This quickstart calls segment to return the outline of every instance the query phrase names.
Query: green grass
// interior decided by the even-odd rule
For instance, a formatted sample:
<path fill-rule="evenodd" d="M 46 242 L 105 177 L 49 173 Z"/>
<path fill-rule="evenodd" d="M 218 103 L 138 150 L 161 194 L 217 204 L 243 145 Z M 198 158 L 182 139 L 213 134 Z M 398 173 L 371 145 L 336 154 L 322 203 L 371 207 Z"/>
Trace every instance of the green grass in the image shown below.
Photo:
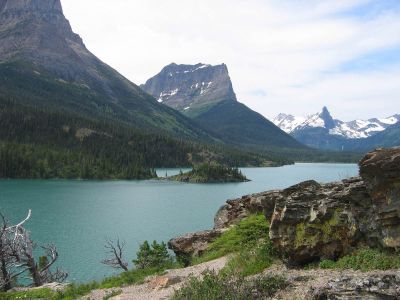
<path fill-rule="evenodd" d="M 192 264 L 197 264 L 219 258 L 232 253 L 238 253 L 242 251 L 256 246 L 260 240 L 268 239 L 269 225 L 264 215 L 258 214 L 260 215 L 253 215 L 243 220 L 238 224 L 225 232 L 211 244 L 206 252 L 201 257 L 193 259 Z"/>
<path fill-rule="evenodd" d="M 279 290 L 288 285 L 282 277 L 272 276 L 264 276 L 250 280 L 246 280 L 242 275 L 227 275 L 221 274 L 219 275 L 213 272 L 205 272 L 203 278 L 203 279 L 192 277 L 180 290 L 176 291 L 172 299 L 175 300 L 221 300 L 219 299 L 229 300 L 265 299 L 274 295 Z"/>
<path fill-rule="evenodd" d="M 381 270 L 396 269 L 400 268 L 400 254 L 388 253 L 375 249 L 363 248 L 358 250 L 352 254 L 345 256 L 341 258 L 337 261 L 327 260 L 323 260 L 319 263 L 319 267 L 325 269 L 349 269 L 365 271 L 376 270 Z"/>
<path fill-rule="evenodd" d="M 263 240 L 253 248 L 243 250 L 232 257 L 222 271 L 228 273 L 238 273 L 242 276 L 248 276 L 261 273 L 264 270 L 271 266 L 277 258 L 278 256 L 276 251 L 272 244 L 269 240 Z"/>
<path fill-rule="evenodd" d="M 48 289 L 42 288 L 44 289 L 31 290 L 33 291 L 26 292 L 20 291 L 20 292 L 0 293 L 0 299 L 2 300 L 27 299 L 53 299 L 55 292 L 49 289 Z"/>

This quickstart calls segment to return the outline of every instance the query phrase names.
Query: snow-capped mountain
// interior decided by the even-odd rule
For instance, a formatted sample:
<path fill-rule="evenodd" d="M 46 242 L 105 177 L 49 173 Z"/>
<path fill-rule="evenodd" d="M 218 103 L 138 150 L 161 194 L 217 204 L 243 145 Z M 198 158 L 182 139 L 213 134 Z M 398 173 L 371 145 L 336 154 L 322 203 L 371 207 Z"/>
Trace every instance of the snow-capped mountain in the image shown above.
<path fill-rule="evenodd" d="M 358 139 L 367 138 L 385 130 L 389 127 L 399 122 L 400 122 L 400 113 L 386 118 L 374 118 L 367 120 L 360 120 L 360 119 L 347 122 L 335 119 L 334 120 L 325 106 L 321 112 L 305 117 L 299 117 L 282 113 L 273 119 L 273 123 L 289 134 L 294 134 L 312 128 L 318 128 L 325 129 L 329 135 L 342 137 L 346 139 Z"/>

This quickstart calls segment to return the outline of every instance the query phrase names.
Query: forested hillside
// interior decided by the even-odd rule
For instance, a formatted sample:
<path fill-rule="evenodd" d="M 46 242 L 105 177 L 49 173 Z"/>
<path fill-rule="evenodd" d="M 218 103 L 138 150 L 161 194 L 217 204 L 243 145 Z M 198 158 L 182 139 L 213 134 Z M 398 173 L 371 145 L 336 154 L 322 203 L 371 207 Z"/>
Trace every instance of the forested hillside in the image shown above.
<path fill-rule="evenodd" d="M 71 113 L 21 105 L 0 95 L 0 161 L 1 167 L 0 178 L 147 178 L 154 177 L 153 167 L 181 167 L 190 166 L 195 162 L 214 161 L 228 165 L 264 165 L 270 160 L 266 155 L 260 155 L 229 149 L 220 145 L 209 146 L 196 142 L 173 138 L 162 134 L 144 133 L 117 122 L 109 122 L 79 117 Z"/>

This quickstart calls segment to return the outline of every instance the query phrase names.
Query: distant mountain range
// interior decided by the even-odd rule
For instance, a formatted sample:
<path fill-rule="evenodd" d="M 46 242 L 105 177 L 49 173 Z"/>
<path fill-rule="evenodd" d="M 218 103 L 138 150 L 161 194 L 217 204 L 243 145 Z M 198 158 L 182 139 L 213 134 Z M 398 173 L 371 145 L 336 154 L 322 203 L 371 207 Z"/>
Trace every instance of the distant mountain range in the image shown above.
<path fill-rule="evenodd" d="M 272 147 L 306 149 L 303 145 L 284 132 L 264 117 L 238 101 L 230 79 L 227 66 L 223 64 L 214 66 L 206 64 L 186 65 L 178 65 L 174 63 L 163 68 L 160 73 L 151 78 L 142 86 L 143 90 L 154 96 L 161 103 L 178 110 L 195 121 L 202 127 L 213 133 L 225 142 L 234 145 L 255 147 L 267 149 Z"/>
<path fill-rule="evenodd" d="M 290 134 L 301 142 L 312 147 L 322 149 L 357 151 L 362 151 L 381 146 L 394 146 L 399 145 L 398 140 L 393 138 L 388 139 L 387 135 L 395 131 L 400 121 L 400 114 L 396 114 L 385 118 L 374 118 L 367 120 L 355 120 L 346 122 L 333 118 L 325 106 L 320 113 L 313 114 L 306 117 L 300 117 L 282 113 L 272 120 L 273 122 L 283 130 Z"/>

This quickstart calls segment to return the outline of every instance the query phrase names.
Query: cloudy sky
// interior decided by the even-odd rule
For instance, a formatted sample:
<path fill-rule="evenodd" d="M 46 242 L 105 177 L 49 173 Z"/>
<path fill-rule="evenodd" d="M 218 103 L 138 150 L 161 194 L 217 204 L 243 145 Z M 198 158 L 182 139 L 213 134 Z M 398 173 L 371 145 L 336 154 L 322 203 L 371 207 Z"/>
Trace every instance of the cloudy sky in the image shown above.
<path fill-rule="evenodd" d="M 214 64 L 227 63 L 239 101 L 270 118 L 281 112 L 304 115 L 318 111 L 326 104 L 335 117 L 345 120 L 358 118 L 383 117 L 400 112 L 400 0 L 201 0 L 62 0 L 64 11 L 74 30 L 82 36 L 87 47 L 100 58 L 137 84 L 143 83 L 171 62 L 193 64 L 200 62 Z"/>

